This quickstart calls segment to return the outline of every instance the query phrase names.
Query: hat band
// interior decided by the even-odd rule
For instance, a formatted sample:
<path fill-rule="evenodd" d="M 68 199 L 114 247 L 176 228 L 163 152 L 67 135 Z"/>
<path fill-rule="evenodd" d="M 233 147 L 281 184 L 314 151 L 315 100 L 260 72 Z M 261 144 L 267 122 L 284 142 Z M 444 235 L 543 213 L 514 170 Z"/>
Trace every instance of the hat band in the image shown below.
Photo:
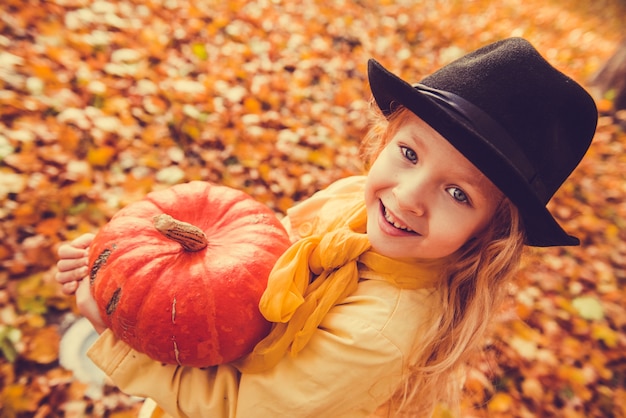
<path fill-rule="evenodd" d="M 496 149 L 510 161 L 515 161 L 515 168 L 523 177 L 536 193 L 544 201 L 549 200 L 550 196 L 546 191 L 546 187 L 534 168 L 522 150 L 504 128 L 484 111 L 472 103 L 461 97 L 453 93 L 437 89 L 419 83 L 412 85 L 423 94 L 433 98 L 438 102 L 461 117 L 479 133 L 484 137 L 489 139 Z"/>

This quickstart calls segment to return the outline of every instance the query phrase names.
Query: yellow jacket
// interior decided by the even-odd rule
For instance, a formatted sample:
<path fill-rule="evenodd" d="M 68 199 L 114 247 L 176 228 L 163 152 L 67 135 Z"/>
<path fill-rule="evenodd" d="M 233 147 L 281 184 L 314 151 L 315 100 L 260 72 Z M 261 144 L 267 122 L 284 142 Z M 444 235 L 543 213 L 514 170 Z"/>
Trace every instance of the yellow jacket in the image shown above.
<path fill-rule="evenodd" d="M 370 273 L 367 278 L 360 281 L 356 291 L 330 310 L 305 348 L 295 357 L 287 355 L 270 371 L 252 374 L 241 373 L 229 364 L 202 369 L 161 364 L 134 350 L 114 337 L 110 330 L 105 331 L 91 348 L 88 355 L 113 381 L 124 393 L 151 398 L 169 414 L 176 417 L 229 418 L 370 417 L 383 405 L 403 382 L 410 354 L 427 328 L 433 326 L 437 300 L 434 289 L 400 289 L 382 278 L 377 278 Z M 365 177 L 356 176 L 340 180 L 289 210 L 284 223 L 294 241 L 324 229 L 327 215 L 343 209 L 332 205 L 328 198 L 344 193 L 355 193 L 363 190 Z"/>

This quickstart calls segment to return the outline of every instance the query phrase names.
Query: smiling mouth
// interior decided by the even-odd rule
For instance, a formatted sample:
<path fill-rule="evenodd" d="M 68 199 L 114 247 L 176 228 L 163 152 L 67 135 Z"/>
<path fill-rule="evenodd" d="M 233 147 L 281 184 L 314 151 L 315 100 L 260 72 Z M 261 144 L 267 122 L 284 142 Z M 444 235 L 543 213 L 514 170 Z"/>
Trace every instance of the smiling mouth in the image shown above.
<path fill-rule="evenodd" d="M 409 233 L 416 234 L 418 233 L 413 230 L 399 221 L 401 220 L 396 219 L 390 211 L 388 211 L 386 207 L 381 203 L 381 208 L 383 216 L 387 222 L 387 223 L 397 229 Z"/>

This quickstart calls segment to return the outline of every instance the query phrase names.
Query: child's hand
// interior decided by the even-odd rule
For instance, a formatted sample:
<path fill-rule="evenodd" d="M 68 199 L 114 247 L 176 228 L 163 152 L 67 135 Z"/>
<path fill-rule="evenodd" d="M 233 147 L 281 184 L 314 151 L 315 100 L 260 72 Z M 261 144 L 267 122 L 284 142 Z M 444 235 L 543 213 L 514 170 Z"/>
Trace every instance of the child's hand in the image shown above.
<path fill-rule="evenodd" d="M 62 285 L 62 289 L 64 293 L 70 295 L 75 293 L 79 286 L 80 281 L 87 277 L 88 271 L 88 248 L 94 237 L 94 234 L 84 234 L 74 240 L 68 244 L 63 244 L 58 251 L 59 260 L 57 266 L 58 271 L 56 275 L 56 281 Z"/>
<path fill-rule="evenodd" d="M 81 315 L 88 319 L 99 334 L 103 332 L 107 327 L 107 326 L 102 319 L 96 302 L 91 292 L 89 280 L 81 280 L 79 283 L 75 293 L 76 295 L 76 304 Z"/>
<path fill-rule="evenodd" d="M 84 234 L 67 244 L 62 245 L 58 251 L 59 260 L 57 264 L 58 271 L 55 278 L 57 282 L 61 284 L 63 292 L 69 295 L 76 294 L 76 298 L 77 306 L 81 314 L 90 321 L 98 333 L 102 332 L 107 328 L 102 319 L 99 313 L 97 305 L 91 293 L 89 281 L 87 277 L 88 273 L 88 250 L 89 246 L 93 240 L 95 234 Z"/>

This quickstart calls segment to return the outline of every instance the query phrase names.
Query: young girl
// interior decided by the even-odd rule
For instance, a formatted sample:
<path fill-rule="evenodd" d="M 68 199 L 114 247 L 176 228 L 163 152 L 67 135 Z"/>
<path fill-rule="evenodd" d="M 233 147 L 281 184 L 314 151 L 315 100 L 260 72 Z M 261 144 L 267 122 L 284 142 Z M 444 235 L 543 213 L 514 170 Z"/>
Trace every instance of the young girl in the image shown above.
<path fill-rule="evenodd" d="M 449 64 L 417 84 L 410 85 L 371 60 L 367 70 L 379 117 L 364 142 L 364 155 L 369 167 L 368 174 L 341 180 L 289 210 L 285 222 L 294 243 L 275 265 L 259 308 L 274 325 L 271 335 L 256 346 L 252 354 L 234 363 L 201 369 L 163 365 L 132 349 L 104 328 L 90 295 L 86 275 L 86 253 L 92 236 L 84 236 L 60 248 L 57 279 L 68 295 L 76 292 L 78 306 L 102 334 L 89 355 L 125 393 L 152 398 L 168 415 L 190 417 L 316 417 L 429 416 L 439 403 L 457 407 L 468 358 L 476 351 L 503 297 L 505 285 L 515 272 L 523 246 L 578 245 L 578 240 L 564 232 L 545 207 L 548 201 L 580 161 L 590 144 L 598 118 L 593 100 L 579 85 L 556 70 L 524 39 L 514 38 L 490 44 Z"/>

